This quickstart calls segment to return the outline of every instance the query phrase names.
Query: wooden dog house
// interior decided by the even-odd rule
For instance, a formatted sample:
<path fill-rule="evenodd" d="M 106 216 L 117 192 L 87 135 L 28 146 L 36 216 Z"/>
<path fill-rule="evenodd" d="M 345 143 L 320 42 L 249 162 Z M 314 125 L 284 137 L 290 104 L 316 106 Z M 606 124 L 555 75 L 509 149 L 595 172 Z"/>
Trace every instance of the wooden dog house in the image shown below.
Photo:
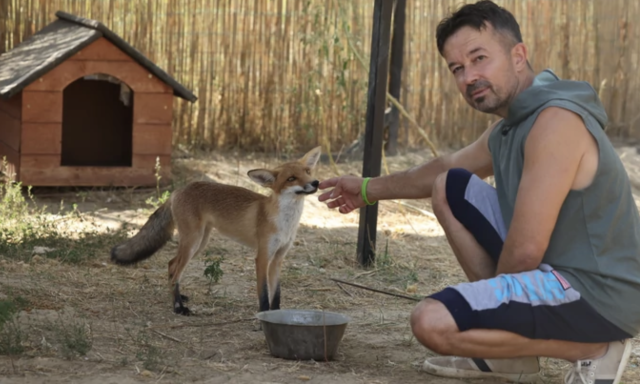
<path fill-rule="evenodd" d="M 16 181 L 33 186 L 144 186 L 156 185 L 155 168 L 156 158 L 160 159 L 162 181 L 169 181 L 171 172 L 173 96 L 180 97 L 193 103 L 197 97 L 101 23 L 58 11 L 56 20 L 14 48 L 0 56 L 0 158 L 5 156 Z"/>

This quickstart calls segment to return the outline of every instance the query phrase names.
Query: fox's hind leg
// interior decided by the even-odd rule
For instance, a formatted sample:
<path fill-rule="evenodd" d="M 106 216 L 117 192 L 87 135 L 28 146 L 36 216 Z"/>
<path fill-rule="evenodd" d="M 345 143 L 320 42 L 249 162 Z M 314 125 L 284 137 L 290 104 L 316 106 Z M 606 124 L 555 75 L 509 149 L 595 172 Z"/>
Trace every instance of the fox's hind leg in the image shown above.
<path fill-rule="evenodd" d="M 181 235 L 178 250 L 178 254 L 169 263 L 169 273 L 170 283 L 173 288 L 174 312 L 180 314 L 189 316 L 192 312 L 183 304 L 189 301 L 187 296 L 181 295 L 179 286 L 181 276 L 187 264 L 194 256 L 202 251 L 206 245 L 212 228 L 208 227 L 206 228 L 190 232 L 180 232 L 185 234 Z"/>

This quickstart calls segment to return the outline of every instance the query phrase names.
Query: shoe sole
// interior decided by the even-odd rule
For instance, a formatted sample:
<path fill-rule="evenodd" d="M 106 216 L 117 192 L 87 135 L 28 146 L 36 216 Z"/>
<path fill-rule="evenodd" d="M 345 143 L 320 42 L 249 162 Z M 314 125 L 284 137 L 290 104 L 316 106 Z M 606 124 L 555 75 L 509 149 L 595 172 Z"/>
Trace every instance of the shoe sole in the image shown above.
<path fill-rule="evenodd" d="M 625 348 L 615 377 L 613 383 L 614 384 L 619 384 L 620 381 L 623 374 L 625 370 L 630 356 L 631 350 L 631 340 L 627 340 L 625 344 Z"/>
<path fill-rule="evenodd" d="M 511 380 L 509 381 L 520 383 L 538 383 L 540 378 L 539 373 L 513 373 L 509 374 L 507 373 L 489 372 L 475 371 L 453 368 L 448 368 L 430 364 L 427 360 L 422 365 L 422 370 L 433 375 L 443 377 L 463 379 L 463 378 L 470 379 L 478 379 L 497 378 Z"/>

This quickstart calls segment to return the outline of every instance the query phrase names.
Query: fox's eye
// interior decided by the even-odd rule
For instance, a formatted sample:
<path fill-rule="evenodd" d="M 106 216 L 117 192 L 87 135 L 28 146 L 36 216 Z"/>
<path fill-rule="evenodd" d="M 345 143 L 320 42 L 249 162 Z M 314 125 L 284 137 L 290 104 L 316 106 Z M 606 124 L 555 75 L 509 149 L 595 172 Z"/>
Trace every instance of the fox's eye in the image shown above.
<path fill-rule="evenodd" d="M 292 176 L 288 178 L 287 181 L 292 182 L 296 180 L 296 177 L 294 176 Z"/>
<path fill-rule="evenodd" d="M 310 175 L 311 173 L 310 169 L 306 169 L 305 172 Z"/>

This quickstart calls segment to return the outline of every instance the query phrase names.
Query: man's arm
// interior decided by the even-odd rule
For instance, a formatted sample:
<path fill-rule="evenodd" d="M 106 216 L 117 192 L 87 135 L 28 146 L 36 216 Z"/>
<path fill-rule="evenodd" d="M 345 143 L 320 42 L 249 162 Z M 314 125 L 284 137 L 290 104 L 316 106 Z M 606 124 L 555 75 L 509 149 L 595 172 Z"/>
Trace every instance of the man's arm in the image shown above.
<path fill-rule="evenodd" d="M 408 169 L 404 171 L 372 179 L 367 186 L 367 196 L 370 201 L 389 199 L 405 199 L 430 198 L 434 182 L 437 176 L 452 168 L 463 168 L 483 178 L 493 175 L 492 159 L 488 147 L 488 137 L 498 123 L 498 121 L 486 129 L 480 137 L 471 144 L 451 154 L 444 155 L 425 163 Z"/>
<path fill-rule="evenodd" d="M 595 143 L 578 115 L 562 108 L 550 107 L 540 113 L 526 140 L 524 152 L 524 167 L 515 204 L 514 213 L 497 267 L 496 275 L 504 273 L 516 273 L 537 268 L 541 262 L 546 251 L 562 205 L 576 179 L 580 166 L 589 147 Z"/>

